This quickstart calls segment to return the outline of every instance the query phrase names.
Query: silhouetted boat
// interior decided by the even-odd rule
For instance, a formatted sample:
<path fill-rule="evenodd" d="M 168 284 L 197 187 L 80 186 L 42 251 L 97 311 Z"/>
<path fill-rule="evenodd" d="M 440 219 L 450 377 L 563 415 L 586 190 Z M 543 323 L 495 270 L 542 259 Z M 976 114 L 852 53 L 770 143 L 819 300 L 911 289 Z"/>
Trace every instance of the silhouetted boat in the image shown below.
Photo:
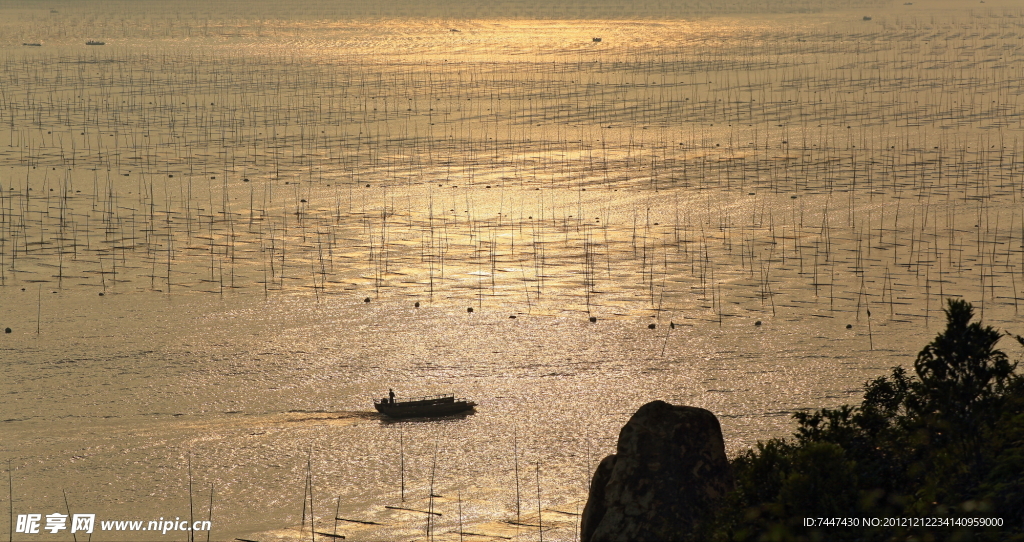
<path fill-rule="evenodd" d="M 105 45 L 105 42 L 101 41 L 91 40 L 86 42 L 86 45 Z"/>
<path fill-rule="evenodd" d="M 457 399 L 451 394 L 416 398 L 399 401 L 386 398 L 374 401 L 375 410 L 392 418 L 426 417 L 445 416 L 470 411 L 474 409 L 477 404 L 466 399 Z"/>

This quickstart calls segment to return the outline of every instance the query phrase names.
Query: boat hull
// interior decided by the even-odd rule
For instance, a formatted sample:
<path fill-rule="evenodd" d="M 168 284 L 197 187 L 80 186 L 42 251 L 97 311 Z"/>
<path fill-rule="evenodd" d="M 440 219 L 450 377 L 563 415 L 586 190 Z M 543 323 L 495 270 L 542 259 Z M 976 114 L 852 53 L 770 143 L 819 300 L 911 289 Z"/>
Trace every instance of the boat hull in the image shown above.
<path fill-rule="evenodd" d="M 445 402 L 435 402 L 427 404 L 407 403 L 397 403 L 375 402 L 374 406 L 377 411 L 392 418 L 431 417 L 446 416 L 471 411 L 475 408 L 476 404 L 470 401 L 447 401 Z"/>

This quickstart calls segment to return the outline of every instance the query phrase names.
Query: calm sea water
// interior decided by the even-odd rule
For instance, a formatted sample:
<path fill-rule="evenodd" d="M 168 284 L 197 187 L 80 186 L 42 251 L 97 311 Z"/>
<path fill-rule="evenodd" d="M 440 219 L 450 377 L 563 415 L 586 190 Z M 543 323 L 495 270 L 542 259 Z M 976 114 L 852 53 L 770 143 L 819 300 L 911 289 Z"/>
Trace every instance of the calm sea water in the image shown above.
<path fill-rule="evenodd" d="M 12 461 L 16 513 L 65 512 L 64 490 L 73 512 L 94 513 L 105 519 L 152 519 L 189 514 L 188 463 L 191 456 L 195 515 L 206 515 L 211 485 L 214 489 L 214 538 L 225 538 L 300 524 L 307 462 L 313 462 L 315 514 L 328 525 L 339 495 L 344 517 L 398 525 L 385 538 L 424 529 L 416 519 L 387 517 L 383 505 L 400 505 L 400 443 L 404 443 L 407 499 L 425 506 L 431 473 L 435 472 L 435 493 L 447 497 L 445 527 L 452 528 L 453 497 L 461 491 L 467 523 L 515 516 L 515 447 L 519 450 L 525 510 L 536 508 L 536 466 L 539 462 L 542 505 L 573 512 L 584 497 L 590 470 L 613 448 L 618 429 L 636 408 L 653 398 L 707 408 L 720 415 L 730 454 L 739 452 L 759 439 L 788 432 L 792 411 L 856 400 L 862 382 L 904 359 L 901 341 L 883 333 L 872 353 L 857 332 L 794 316 L 757 327 L 748 321 L 723 325 L 700 322 L 648 330 L 647 318 L 590 321 L 576 317 L 517 314 L 490 307 L 471 313 L 442 304 L 414 308 L 409 300 L 364 303 L 339 296 L 316 300 L 307 295 L 262 296 L 140 293 L 113 295 L 45 292 L 41 330 L 19 329 L 4 338 L 4 455 Z M 402 396 L 454 391 L 481 404 L 474 415 L 443 421 L 390 423 L 374 413 L 370 399 L 384 395 L 390 386 Z M 4 292 L 4 307 L 33 305 L 37 292 Z M 920 343 L 925 330 L 918 325 L 910 345 Z M 7 321 L 19 321 L 18 312 L 9 309 Z M 19 320 L 31 322 L 34 310 Z"/>
<path fill-rule="evenodd" d="M 691 21 L 374 21 L 234 18 L 219 14 L 145 16 L 105 5 L 92 11 L 18 9 L 3 26 L 4 103 L 0 105 L 0 326 L 12 329 L 0 337 L 0 457 L 9 465 L 14 514 L 88 513 L 105 520 L 213 519 L 212 539 L 306 539 L 301 520 L 311 505 L 317 531 L 337 529 L 353 540 L 453 539 L 459 529 L 526 540 L 537 538 L 538 504 L 548 540 L 573 540 L 592 471 L 633 411 L 652 399 L 707 408 L 719 416 L 730 455 L 793 430 L 793 412 L 859 401 L 863 383 L 911 359 L 940 328 L 942 297 L 964 296 L 994 325 L 1019 333 L 1017 282 L 1023 283 L 1019 88 L 1010 84 L 1022 61 L 1020 18 L 1006 13 L 883 11 L 868 22 L 850 12 Z M 480 403 L 475 414 L 444 420 L 391 422 L 371 407 L 390 387 L 402 397 L 452 392 Z M 136 540 L 140 532 L 96 531 L 94 540 Z M 187 532 L 141 533 L 146 540 L 187 540 Z M 67 540 L 66 532 L 18 535 L 28 540 Z M 427 527 L 428 507 L 443 514 Z"/>

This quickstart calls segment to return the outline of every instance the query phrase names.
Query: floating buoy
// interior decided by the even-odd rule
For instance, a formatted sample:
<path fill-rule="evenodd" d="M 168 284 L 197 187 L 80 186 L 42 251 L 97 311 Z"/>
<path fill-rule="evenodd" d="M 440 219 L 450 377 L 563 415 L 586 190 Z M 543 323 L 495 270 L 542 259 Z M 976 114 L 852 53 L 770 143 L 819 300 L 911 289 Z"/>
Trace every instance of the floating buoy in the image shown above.
<path fill-rule="evenodd" d="M 594 316 L 592 316 L 588 318 L 591 323 L 596 323 L 597 319 L 598 318 Z"/>
<path fill-rule="evenodd" d="M 102 292 L 101 292 L 97 295 L 102 296 L 106 295 Z"/>
<path fill-rule="evenodd" d="M 852 324 L 847 324 L 846 327 L 846 329 L 852 329 Z"/>
<path fill-rule="evenodd" d="M 364 300 L 364 303 L 370 303 L 371 300 L 370 297 L 366 297 Z"/>
<path fill-rule="evenodd" d="M 763 323 L 759 320 L 754 323 L 755 326 L 761 326 L 762 324 Z"/>
<path fill-rule="evenodd" d="M 473 312 L 473 308 L 472 307 L 468 307 L 467 310 L 468 313 L 472 313 Z"/>
<path fill-rule="evenodd" d="M 654 330 L 652 329 L 656 329 L 656 324 L 652 323 L 648 325 L 648 328 Z"/>
<path fill-rule="evenodd" d="M 8 328 L 5 328 L 5 333 L 9 334 L 12 333 L 12 329 L 10 327 L 6 327 Z"/>
<path fill-rule="evenodd" d="M 420 304 L 418 301 L 414 303 L 414 307 L 418 308 L 419 306 L 420 308 Z"/>
<path fill-rule="evenodd" d="M 515 319 L 518 317 L 515 315 L 510 315 L 509 318 L 511 319 Z"/>

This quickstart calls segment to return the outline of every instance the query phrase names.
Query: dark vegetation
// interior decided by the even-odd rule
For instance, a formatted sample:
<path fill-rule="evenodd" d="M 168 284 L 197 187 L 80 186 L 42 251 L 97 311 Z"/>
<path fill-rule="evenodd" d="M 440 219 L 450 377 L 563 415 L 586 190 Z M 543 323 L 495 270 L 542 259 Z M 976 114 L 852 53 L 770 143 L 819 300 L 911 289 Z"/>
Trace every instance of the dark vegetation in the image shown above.
<path fill-rule="evenodd" d="M 949 300 L 946 310 L 947 328 L 919 353 L 914 364 L 915 376 L 896 366 L 890 376 L 867 382 L 862 404 L 795 414 L 799 427 L 793 438 L 767 440 L 732 461 L 737 487 L 698 538 L 704 540 L 767 541 L 812 540 L 1024 541 L 1024 379 L 1013 372 L 1016 366 L 996 345 L 1005 334 L 973 321 L 973 307 L 965 301 Z M 963 522 L 969 518 L 1002 518 L 1002 527 L 901 525 L 885 527 L 886 518 L 937 518 Z M 860 522 L 859 526 L 804 526 L 805 518 L 838 518 L 840 523 Z M 864 522 L 877 517 L 884 525 L 866 528 Z M 1011 336 L 1023 345 L 1023 337 Z"/>

